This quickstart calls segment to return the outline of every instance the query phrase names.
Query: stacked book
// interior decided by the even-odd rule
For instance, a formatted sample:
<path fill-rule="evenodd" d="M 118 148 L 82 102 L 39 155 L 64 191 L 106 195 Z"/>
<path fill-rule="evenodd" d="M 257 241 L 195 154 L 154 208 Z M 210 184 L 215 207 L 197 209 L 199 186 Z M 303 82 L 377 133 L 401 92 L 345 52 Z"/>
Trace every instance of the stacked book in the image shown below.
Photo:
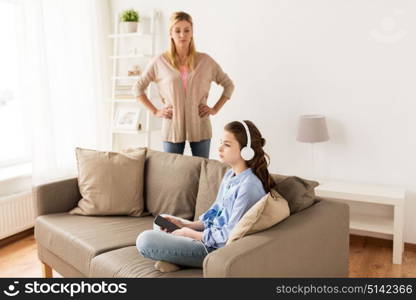
<path fill-rule="evenodd" d="M 132 90 L 131 92 L 132 86 L 130 85 L 116 85 L 115 88 L 114 99 L 117 100 L 130 100 L 134 99 L 134 96 Z"/>

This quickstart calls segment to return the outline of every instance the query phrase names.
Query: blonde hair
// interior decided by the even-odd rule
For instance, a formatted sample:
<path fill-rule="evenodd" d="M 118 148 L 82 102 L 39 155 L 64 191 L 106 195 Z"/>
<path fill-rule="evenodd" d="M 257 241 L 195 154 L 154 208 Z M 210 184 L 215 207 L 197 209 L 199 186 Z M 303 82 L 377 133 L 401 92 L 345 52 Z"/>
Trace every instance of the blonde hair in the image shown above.
<path fill-rule="evenodd" d="M 175 12 L 171 15 L 170 20 L 169 32 L 171 32 L 173 27 L 177 22 L 182 21 L 186 21 L 190 23 L 193 28 L 193 24 L 192 17 L 188 14 L 184 12 L 180 11 L 179 12 Z M 179 69 L 179 60 L 175 44 L 172 38 L 170 40 L 170 45 L 169 49 L 165 53 L 166 57 L 173 67 Z M 193 71 L 196 55 L 196 51 L 194 41 L 192 36 L 190 43 L 188 53 L 188 57 L 187 66 Z"/>

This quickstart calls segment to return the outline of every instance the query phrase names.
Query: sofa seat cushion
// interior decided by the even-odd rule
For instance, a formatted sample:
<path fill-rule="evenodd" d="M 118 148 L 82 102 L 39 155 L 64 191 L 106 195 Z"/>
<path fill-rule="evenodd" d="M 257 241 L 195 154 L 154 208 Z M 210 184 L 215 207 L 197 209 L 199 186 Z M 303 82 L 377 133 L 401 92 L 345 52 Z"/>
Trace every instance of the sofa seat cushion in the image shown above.
<path fill-rule="evenodd" d="M 110 217 L 71 215 L 67 213 L 61 213 L 41 216 L 36 219 L 35 230 L 35 237 L 38 243 L 77 269 L 84 274 L 89 274 L 90 263 L 92 258 L 104 252 L 128 246 L 135 245 L 136 239 L 141 232 L 152 228 L 153 221 L 153 217 L 141 217 L 119 216 Z"/>
<path fill-rule="evenodd" d="M 144 257 L 140 254 L 135 246 L 131 246 L 103 253 L 97 256 L 92 259 L 89 277 L 114 277 L 123 278 L 130 277 L 128 278 L 151 277 L 203 277 L 203 269 L 199 268 L 184 268 L 174 272 L 164 273 L 159 271 L 154 268 L 155 261 Z"/>

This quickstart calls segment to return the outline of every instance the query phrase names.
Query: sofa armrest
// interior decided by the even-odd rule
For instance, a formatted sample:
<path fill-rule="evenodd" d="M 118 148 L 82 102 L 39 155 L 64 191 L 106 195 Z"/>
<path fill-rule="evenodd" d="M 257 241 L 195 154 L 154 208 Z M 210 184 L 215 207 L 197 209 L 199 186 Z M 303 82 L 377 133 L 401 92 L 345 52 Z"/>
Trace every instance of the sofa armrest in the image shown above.
<path fill-rule="evenodd" d="M 322 200 L 311 207 L 291 216 L 282 222 L 264 231 L 247 236 L 242 239 L 209 253 L 204 260 L 203 265 L 204 277 L 348 277 L 349 241 L 349 208 L 347 204 L 325 200 Z"/>
<path fill-rule="evenodd" d="M 75 207 L 79 201 L 82 197 L 79 191 L 77 177 L 67 179 L 53 182 L 33 187 L 32 192 L 33 196 L 35 200 L 36 208 L 36 216 L 44 215 L 49 214 L 66 212 Z"/>

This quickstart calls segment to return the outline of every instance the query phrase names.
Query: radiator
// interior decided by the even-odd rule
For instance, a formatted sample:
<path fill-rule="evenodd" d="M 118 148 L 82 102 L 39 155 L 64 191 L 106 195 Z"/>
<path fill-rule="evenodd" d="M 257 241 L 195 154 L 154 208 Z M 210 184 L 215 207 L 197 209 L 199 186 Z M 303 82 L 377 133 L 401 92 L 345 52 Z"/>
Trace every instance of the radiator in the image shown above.
<path fill-rule="evenodd" d="M 0 239 L 2 239 L 9 236 L 25 230 L 34 226 L 35 215 L 34 208 L 34 203 L 31 191 L 4 197 L 0 197 Z"/>

